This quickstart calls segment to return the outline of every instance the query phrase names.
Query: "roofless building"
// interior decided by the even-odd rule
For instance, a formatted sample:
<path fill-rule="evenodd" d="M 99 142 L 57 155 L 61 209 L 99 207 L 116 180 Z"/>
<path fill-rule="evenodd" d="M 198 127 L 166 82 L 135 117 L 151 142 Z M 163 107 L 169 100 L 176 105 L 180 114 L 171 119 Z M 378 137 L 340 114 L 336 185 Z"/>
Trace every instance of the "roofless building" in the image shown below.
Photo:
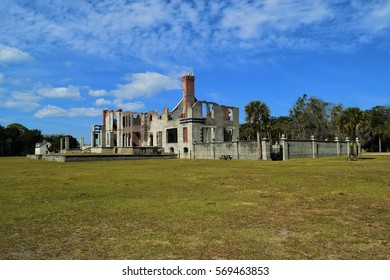
<path fill-rule="evenodd" d="M 239 109 L 236 107 L 220 105 L 216 103 L 207 101 L 198 101 L 195 95 L 195 77 L 191 72 L 182 77 L 183 98 L 179 102 L 171 111 L 166 107 L 160 116 L 155 110 L 144 113 L 136 112 L 124 112 L 120 109 L 115 110 L 103 110 L 102 115 L 102 125 L 93 125 L 91 134 L 92 152 L 105 153 L 132 154 L 139 153 L 146 154 L 161 153 L 178 153 L 183 158 L 192 156 L 194 143 L 204 143 L 231 142 L 239 138 Z"/>

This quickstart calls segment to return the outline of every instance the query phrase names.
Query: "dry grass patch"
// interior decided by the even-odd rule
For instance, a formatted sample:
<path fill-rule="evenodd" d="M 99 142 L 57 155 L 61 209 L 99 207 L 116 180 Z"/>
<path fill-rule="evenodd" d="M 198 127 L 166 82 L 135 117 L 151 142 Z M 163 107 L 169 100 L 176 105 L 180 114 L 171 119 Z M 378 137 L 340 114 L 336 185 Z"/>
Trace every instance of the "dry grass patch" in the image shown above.
<path fill-rule="evenodd" d="M 61 163 L 30 160 L 23 158 L 0 158 L 1 179 L 0 184 L 1 213 L 0 220 L 0 259 L 390 259 L 390 219 L 390 157 L 373 156 L 350 163 L 344 158 L 305 159 L 282 162 L 198 160 L 158 160 L 70 163 Z"/>

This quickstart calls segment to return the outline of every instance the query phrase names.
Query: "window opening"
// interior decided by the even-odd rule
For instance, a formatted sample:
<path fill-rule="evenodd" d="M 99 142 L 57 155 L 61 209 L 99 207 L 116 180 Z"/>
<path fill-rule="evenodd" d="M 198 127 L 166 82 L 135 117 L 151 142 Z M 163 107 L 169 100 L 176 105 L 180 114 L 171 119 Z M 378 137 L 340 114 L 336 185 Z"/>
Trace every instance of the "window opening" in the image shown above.
<path fill-rule="evenodd" d="M 173 128 L 171 129 L 167 129 L 167 143 L 177 143 L 178 141 L 178 137 L 177 128 Z"/>
<path fill-rule="evenodd" d="M 234 118 L 233 109 L 229 108 L 228 111 L 228 116 L 230 121 L 234 121 Z"/>
<path fill-rule="evenodd" d="M 205 117 L 203 118 L 207 117 L 207 104 L 206 103 L 202 103 L 202 117 Z"/>

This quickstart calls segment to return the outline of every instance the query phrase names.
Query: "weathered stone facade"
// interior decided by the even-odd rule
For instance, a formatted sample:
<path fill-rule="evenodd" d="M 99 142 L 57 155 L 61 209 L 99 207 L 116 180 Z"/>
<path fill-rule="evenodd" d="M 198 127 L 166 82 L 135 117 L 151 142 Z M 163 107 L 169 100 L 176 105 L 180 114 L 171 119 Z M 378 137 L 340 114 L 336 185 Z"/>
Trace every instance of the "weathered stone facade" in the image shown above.
<path fill-rule="evenodd" d="M 176 153 L 182 158 L 192 158 L 194 144 L 220 143 L 231 142 L 239 138 L 239 109 L 236 107 L 220 105 L 214 102 L 202 101 L 197 100 L 195 96 L 195 76 L 191 73 L 182 76 L 183 97 L 174 109 L 171 111 L 166 107 L 160 116 L 155 110 L 144 113 L 134 112 L 124 112 L 120 109 L 116 110 L 103 110 L 102 115 L 102 125 L 93 125 L 91 135 L 91 152 L 101 152 L 131 154 L 136 150 L 140 153 L 150 151 L 157 151 L 165 153 Z M 137 147 L 142 147 L 146 149 L 134 149 Z"/>

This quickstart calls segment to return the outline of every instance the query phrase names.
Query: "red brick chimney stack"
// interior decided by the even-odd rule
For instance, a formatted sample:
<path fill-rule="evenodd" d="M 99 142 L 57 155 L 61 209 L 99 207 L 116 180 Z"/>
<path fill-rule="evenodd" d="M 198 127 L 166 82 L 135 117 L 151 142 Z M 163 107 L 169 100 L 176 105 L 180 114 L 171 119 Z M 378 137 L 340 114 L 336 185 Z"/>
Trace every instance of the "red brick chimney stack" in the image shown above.
<path fill-rule="evenodd" d="M 106 109 L 102 111 L 102 124 L 105 125 L 106 117 L 108 113 L 108 110 Z"/>
<path fill-rule="evenodd" d="M 184 107 L 183 110 L 183 117 L 188 117 L 188 109 L 192 107 L 192 106 L 195 102 L 195 90 L 194 85 L 195 77 L 193 73 L 188 73 L 183 76 L 182 77 L 183 98 Z"/>

